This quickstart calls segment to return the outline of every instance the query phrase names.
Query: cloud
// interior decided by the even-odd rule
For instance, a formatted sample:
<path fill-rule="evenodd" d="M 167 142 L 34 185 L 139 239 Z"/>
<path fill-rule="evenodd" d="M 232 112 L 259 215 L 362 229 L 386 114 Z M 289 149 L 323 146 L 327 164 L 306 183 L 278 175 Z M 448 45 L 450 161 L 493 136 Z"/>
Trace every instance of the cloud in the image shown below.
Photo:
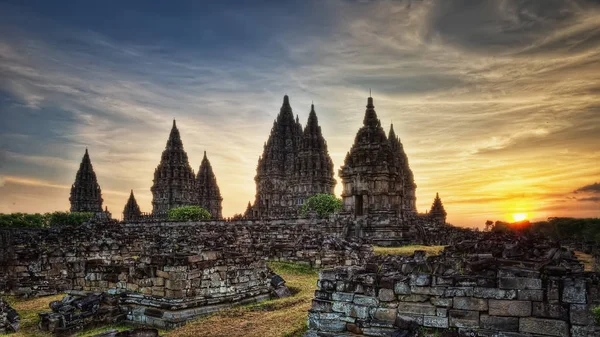
<path fill-rule="evenodd" d="M 593 193 L 600 193 L 600 183 L 596 182 L 588 185 L 586 185 L 575 190 L 574 193 L 582 192 Z"/>
<path fill-rule="evenodd" d="M 578 199 L 578 201 L 589 202 L 600 202 L 600 197 L 589 197 L 587 198 L 582 198 Z"/>
<path fill-rule="evenodd" d="M 112 5 L 91 10 L 70 6 L 60 15 L 52 8 L 0 5 L 0 110 L 0 148 L 4 149 L 3 176 L 44 181 L 47 185 L 70 186 L 86 145 L 103 191 L 115 191 L 104 198 L 111 209 L 121 209 L 131 187 L 144 210 L 149 211 L 152 176 L 166 142 L 172 118 L 176 118 L 192 166 L 197 170 L 204 150 L 208 151 L 225 199 L 224 211 L 227 215 L 242 211 L 255 192 L 253 178 L 258 158 L 284 94 L 290 94 L 293 109 L 304 123 L 313 100 L 336 168 L 340 166 L 361 124 L 368 88 L 372 88 L 377 112 L 386 129 L 392 121 L 406 148 L 417 181 L 419 209 L 428 209 L 435 192 L 441 192 L 452 222 L 471 221 L 474 213 L 483 216 L 507 212 L 526 199 L 531 209 L 567 212 L 564 195 L 597 177 L 599 129 L 598 78 L 600 16 L 597 5 L 583 1 L 554 1 L 549 5 L 528 1 L 426 1 L 329 2 L 221 7 L 213 4 L 200 11 L 194 8 L 149 4 L 142 10 Z M 47 202 L 47 207 L 64 207 L 68 196 L 67 190 L 38 184 L 52 191 L 44 195 L 63 204 Z M 28 206 L 15 188 L 6 196 Z"/>

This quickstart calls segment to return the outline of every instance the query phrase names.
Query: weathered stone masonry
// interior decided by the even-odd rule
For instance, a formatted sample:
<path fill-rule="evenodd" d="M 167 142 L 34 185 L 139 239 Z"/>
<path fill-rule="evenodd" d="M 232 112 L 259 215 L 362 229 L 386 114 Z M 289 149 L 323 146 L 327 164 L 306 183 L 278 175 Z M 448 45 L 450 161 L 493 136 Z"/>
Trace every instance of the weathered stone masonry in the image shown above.
<path fill-rule="evenodd" d="M 424 251 L 409 257 L 379 258 L 364 266 L 342 267 L 321 272 L 308 322 L 311 336 L 344 336 L 352 333 L 369 336 L 389 336 L 395 332 L 426 327 L 443 329 L 455 327 L 462 336 L 561 336 L 599 336 L 600 329 L 594 325 L 590 309 L 600 303 L 600 274 L 585 272 L 569 251 L 545 243 L 535 244 L 529 241 L 515 243 L 515 239 L 510 243 L 506 241 L 484 240 L 467 242 L 447 249 L 440 257 L 425 258 Z"/>
<path fill-rule="evenodd" d="M 71 290 L 101 292 L 106 291 L 127 294 L 121 302 L 126 308 L 129 320 L 157 326 L 171 327 L 183 324 L 186 320 L 236 304 L 264 299 L 269 296 L 269 271 L 266 265 L 266 259 L 303 262 L 317 267 L 364 263 L 372 254 L 371 246 L 354 243 L 322 233 L 328 229 L 324 222 L 306 220 L 289 225 L 284 222 L 224 222 L 132 224 L 96 225 L 72 228 L 33 230 L 1 230 L 0 281 L 0 292 L 24 296 L 41 296 Z"/>

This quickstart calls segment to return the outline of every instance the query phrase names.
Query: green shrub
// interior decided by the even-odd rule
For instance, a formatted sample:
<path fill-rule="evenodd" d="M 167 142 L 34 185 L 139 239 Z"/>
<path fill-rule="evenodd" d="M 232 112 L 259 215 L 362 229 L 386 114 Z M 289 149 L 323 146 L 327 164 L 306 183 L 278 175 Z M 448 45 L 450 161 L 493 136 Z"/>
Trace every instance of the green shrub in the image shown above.
<path fill-rule="evenodd" d="M 90 219 L 94 214 L 90 212 L 55 212 L 51 213 L 42 214 L 38 213 L 32 214 L 22 213 L 0 214 L 0 228 L 41 228 L 55 226 L 78 226 Z"/>
<path fill-rule="evenodd" d="M 46 216 L 38 213 L 34 214 L 18 213 L 12 213 L 10 214 L 0 214 L 0 228 L 41 228 L 46 226 Z"/>
<path fill-rule="evenodd" d="M 90 212 L 55 212 L 51 213 L 46 213 L 48 226 L 52 227 L 57 226 L 78 226 L 91 219 L 94 213 Z"/>
<path fill-rule="evenodd" d="M 310 212 L 316 212 L 319 217 L 324 217 L 332 214 L 336 211 L 342 209 L 342 200 L 337 198 L 331 194 L 317 194 L 308 198 L 303 205 L 301 209 L 301 213 L 304 217 Z"/>
<path fill-rule="evenodd" d="M 211 214 L 207 210 L 202 208 L 198 206 L 182 206 L 184 207 L 179 207 L 168 210 L 168 221 L 196 221 L 200 220 L 211 219 Z"/>
<path fill-rule="evenodd" d="M 600 306 L 598 306 L 594 308 L 593 307 L 592 312 L 593 316 L 596 323 L 596 324 L 600 325 Z"/>

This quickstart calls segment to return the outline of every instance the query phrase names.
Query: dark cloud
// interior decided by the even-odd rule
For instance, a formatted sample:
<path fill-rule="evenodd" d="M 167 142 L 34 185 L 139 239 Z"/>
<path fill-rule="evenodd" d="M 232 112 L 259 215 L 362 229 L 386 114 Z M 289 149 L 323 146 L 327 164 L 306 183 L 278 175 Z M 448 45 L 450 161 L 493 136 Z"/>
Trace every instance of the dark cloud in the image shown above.
<path fill-rule="evenodd" d="M 576 193 L 580 192 L 595 193 L 599 193 L 600 195 L 600 183 L 597 182 L 595 183 L 581 187 L 574 191 Z M 586 199 L 579 199 L 580 201 Z"/>
<path fill-rule="evenodd" d="M 588 198 L 583 198 L 577 200 L 579 201 L 596 202 L 600 202 L 600 197 L 590 197 Z"/>
<path fill-rule="evenodd" d="M 504 53 L 513 48 L 517 49 L 527 47 L 539 38 L 546 35 L 554 29 L 567 24 L 588 8 L 598 6 L 594 2 L 568 0 L 526 1 L 521 0 L 503 1 L 452 0 L 435 2 L 430 18 L 430 29 L 428 33 L 430 37 L 439 36 L 445 41 L 471 49 L 487 52 L 496 51 Z"/>

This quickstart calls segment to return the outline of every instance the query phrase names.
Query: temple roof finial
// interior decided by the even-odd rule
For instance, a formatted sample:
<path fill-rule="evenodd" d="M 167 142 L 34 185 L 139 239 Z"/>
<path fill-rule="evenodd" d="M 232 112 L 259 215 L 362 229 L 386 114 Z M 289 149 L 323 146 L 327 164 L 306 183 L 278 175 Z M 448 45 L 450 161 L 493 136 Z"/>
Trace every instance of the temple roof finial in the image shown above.
<path fill-rule="evenodd" d="M 176 121 L 174 117 L 173 122 L 173 126 L 172 124 L 173 128 L 176 128 Z"/>
<path fill-rule="evenodd" d="M 289 102 L 289 98 L 287 94 L 285 94 L 284 97 L 283 103 L 284 105 L 288 105 L 290 104 Z"/>

